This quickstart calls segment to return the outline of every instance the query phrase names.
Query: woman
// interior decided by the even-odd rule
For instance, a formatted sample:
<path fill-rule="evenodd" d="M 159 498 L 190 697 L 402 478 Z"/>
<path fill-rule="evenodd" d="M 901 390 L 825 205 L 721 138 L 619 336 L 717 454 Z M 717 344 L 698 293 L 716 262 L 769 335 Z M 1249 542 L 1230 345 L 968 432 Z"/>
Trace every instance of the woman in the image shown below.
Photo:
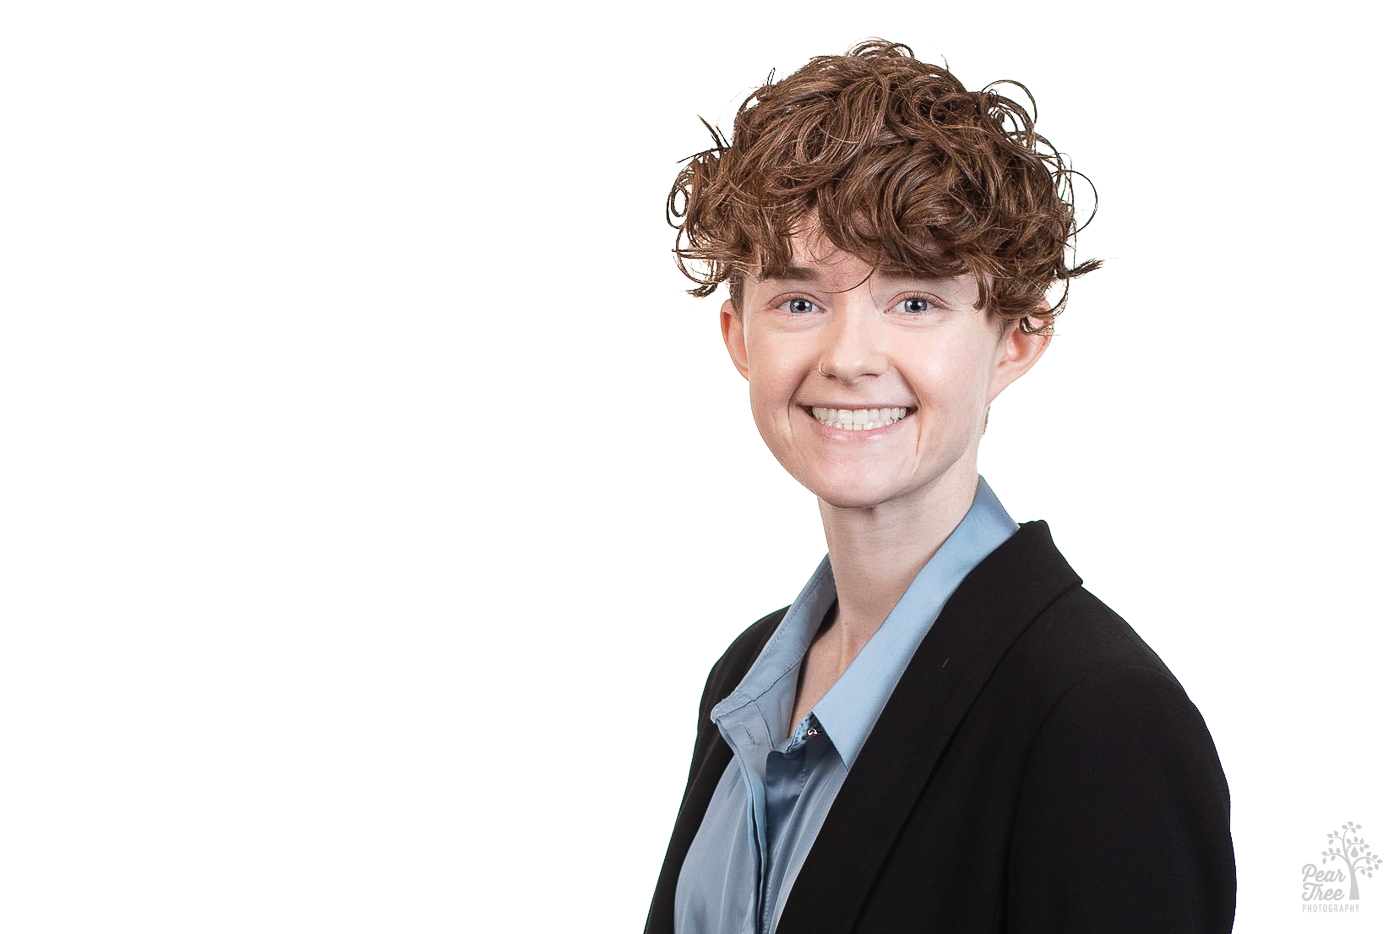
<path fill-rule="evenodd" d="M 1120 618 L 1085 591 L 1040 522 L 1017 526 L 977 474 L 976 455 L 991 401 L 1039 360 L 1064 300 L 1051 307 L 1046 291 L 1098 266 L 1064 261 L 1075 230 L 1068 171 L 1021 107 L 993 91 L 969 92 L 945 69 L 919 62 L 905 46 L 870 41 L 841 56 L 821 58 L 750 96 L 736 118 L 732 146 L 722 139 L 683 168 L 672 192 L 679 260 L 701 296 L 728 285 L 721 321 L 726 348 L 748 384 L 756 426 L 779 462 L 818 498 L 829 554 L 791 607 L 756 622 L 718 661 L 705 688 L 689 781 L 648 919 L 647 932 L 982 931 L 1224 931 L 1232 925 L 1235 884 L 1227 786 L 1205 724 L 1167 668 Z"/>

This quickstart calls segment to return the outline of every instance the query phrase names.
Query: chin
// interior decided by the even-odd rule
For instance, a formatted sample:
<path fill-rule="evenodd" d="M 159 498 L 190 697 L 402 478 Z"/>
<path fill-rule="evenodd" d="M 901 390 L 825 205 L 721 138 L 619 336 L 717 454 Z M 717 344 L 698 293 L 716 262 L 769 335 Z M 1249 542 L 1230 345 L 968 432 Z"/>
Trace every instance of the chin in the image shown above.
<path fill-rule="evenodd" d="M 835 471 L 819 476 L 796 477 L 800 482 L 823 502 L 832 507 L 852 510 L 904 506 L 918 512 L 966 486 L 975 490 L 977 480 L 975 466 L 965 473 L 957 462 L 930 476 L 909 475 L 896 471 Z"/>
<path fill-rule="evenodd" d="M 899 498 L 899 494 L 893 491 L 873 489 L 856 484 L 824 484 L 822 485 L 807 485 L 808 489 L 823 502 L 832 507 L 847 509 L 868 509 L 892 502 Z"/>

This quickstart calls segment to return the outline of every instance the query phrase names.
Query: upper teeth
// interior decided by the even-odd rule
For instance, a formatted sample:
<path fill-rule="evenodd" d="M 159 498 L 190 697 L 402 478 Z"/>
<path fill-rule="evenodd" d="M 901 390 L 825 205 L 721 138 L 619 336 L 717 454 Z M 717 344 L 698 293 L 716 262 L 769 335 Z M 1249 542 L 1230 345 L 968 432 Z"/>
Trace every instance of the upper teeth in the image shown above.
<path fill-rule="evenodd" d="M 887 426 L 905 417 L 908 411 L 906 407 L 889 407 L 869 409 L 842 409 L 818 407 L 814 406 L 811 410 L 815 419 L 825 425 L 851 430 L 869 430 Z"/>

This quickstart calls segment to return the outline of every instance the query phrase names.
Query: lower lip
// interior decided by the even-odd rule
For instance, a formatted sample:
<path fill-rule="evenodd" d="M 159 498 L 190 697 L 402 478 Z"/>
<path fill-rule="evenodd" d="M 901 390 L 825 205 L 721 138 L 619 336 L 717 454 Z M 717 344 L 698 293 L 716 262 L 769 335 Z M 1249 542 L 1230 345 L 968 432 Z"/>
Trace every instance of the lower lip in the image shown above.
<path fill-rule="evenodd" d="M 843 442 L 858 442 L 878 440 L 887 437 L 898 430 L 914 415 L 916 410 L 911 408 L 902 419 L 883 427 L 865 430 L 857 430 L 845 429 L 828 425 L 817 420 L 809 409 L 803 408 L 802 410 L 819 435 L 828 439 Z"/>

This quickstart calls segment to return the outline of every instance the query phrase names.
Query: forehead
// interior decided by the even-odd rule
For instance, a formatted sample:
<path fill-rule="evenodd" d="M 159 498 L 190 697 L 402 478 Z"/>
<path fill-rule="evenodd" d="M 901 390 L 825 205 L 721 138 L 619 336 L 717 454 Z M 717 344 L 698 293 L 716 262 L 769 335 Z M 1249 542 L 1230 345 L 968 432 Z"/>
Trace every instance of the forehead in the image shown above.
<path fill-rule="evenodd" d="M 868 275 L 874 266 L 866 260 L 837 248 L 820 228 L 813 224 L 788 238 L 790 258 L 785 267 L 761 270 L 760 279 L 780 278 L 795 279 L 806 278 L 846 271 Z"/>
<path fill-rule="evenodd" d="M 785 265 L 765 267 L 750 279 L 758 284 L 785 287 L 798 285 L 819 288 L 825 291 L 842 291 L 856 287 L 870 279 L 875 273 L 875 267 L 866 260 L 836 248 L 821 229 L 814 226 L 789 237 L 790 256 Z"/>
<path fill-rule="evenodd" d="M 813 232 L 809 230 L 790 237 L 791 257 L 785 266 L 766 269 L 748 279 L 757 286 L 773 289 L 803 288 L 835 293 L 851 291 L 865 285 L 878 289 L 917 286 L 928 289 L 965 285 L 972 282 L 971 276 L 941 276 L 893 268 L 884 264 L 874 265 L 868 260 L 836 248 L 821 230 Z"/>

